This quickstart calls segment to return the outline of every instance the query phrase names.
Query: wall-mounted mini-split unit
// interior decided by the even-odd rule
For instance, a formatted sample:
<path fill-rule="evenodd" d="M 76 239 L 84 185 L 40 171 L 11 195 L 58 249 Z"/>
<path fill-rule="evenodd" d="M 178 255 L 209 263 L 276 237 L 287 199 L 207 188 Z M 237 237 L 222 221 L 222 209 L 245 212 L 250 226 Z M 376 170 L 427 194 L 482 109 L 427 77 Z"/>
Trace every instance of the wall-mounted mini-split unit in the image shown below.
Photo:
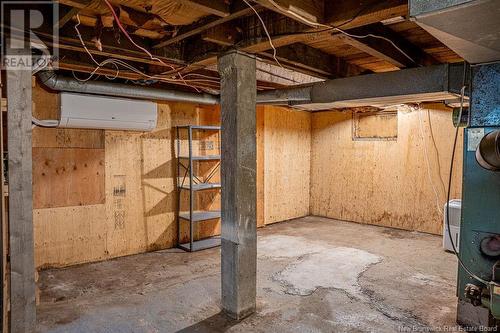
<path fill-rule="evenodd" d="M 136 100 L 94 95 L 87 95 L 71 93 L 61 93 L 60 98 L 61 106 L 59 127 L 68 128 L 99 129 L 124 130 L 141 131 L 151 131 L 156 127 L 157 119 L 157 108 L 156 103 L 147 101 Z"/>

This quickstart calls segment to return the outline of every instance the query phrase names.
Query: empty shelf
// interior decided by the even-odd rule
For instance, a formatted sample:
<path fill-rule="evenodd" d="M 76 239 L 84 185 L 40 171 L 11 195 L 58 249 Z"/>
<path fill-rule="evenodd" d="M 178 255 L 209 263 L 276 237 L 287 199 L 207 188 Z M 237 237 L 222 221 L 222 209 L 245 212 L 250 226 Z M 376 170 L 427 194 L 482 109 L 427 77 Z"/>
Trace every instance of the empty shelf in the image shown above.
<path fill-rule="evenodd" d="M 194 161 L 199 161 L 216 160 L 220 160 L 222 156 L 218 155 L 207 155 L 205 156 L 193 156 L 192 159 Z M 189 156 L 179 156 L 180 159 L 189 159 Z"/>
<path fill-rule="evenodd" d="M 187 243 L 179 244 L 179 247 L 184 250 L 193 252 L 211 248 L 216 247 L 221 245 L 221 241 L 220 237 L 213 237 L 205 239 L 196 241 L 193 242 L 193 249 L 190 249 L 190 243 Z"/>
<path fill-rule="evenodd" d="M 212 189 L 216 189 L 221 188 L 221 184 L 219 183 L 201 183 L 199 184 L 193 184 L 193 191 L 199 191 Z M 190 189 L 190 185 L 188 184 L 186 184 L 180 187 L 182 189 L 188 190 Z"/>
<path fill-rule="evenodd" d="M 194 211 L 193 214 L 192 218 L 193 222 L 197 222 L 214 219 L 217 219 L 221 217 L 221 212 L 219 211 Z M 181 212 L 179 215 L 180 218 L 190 221 L 190 216 L 189 212 Z"/>
<path fill-rule="evenodd" d="M 221 127 L 219 126 L 207 126 L 199 125 L 196 125 L 192 126 L 178 126 L 178 128 L 185 129 L 192 128 L 190 129 L 197 130 L 203 130 L 220 131 L 221 129 Z"/>

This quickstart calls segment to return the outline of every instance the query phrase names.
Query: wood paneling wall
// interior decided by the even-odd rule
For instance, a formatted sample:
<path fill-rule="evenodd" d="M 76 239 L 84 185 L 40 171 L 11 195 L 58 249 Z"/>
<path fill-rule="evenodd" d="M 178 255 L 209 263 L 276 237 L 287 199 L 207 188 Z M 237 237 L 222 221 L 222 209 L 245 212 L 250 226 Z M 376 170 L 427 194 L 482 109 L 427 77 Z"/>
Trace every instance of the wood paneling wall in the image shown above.
<path fill-rule="evenodd" d="M 265 196 L 264 205 L 265 223 L 268 224 L 309 215 L 310 209 L 310 168 L 311 146 L 311 113 L 293 110 L 285 108 L 272 106 L 264 106 L 264 186 Z"/>
<path fill-rule="evenodd" d="M 421 110 L 413 110 L 407 107 L 401 107 L 398 111 L 398 136 L 396 141 L 367 140 L 353 141 L 352 112 L 322 112 L 313 114 L 312 123 L 311 191 L 311 214 L 343 220 L 419 231 L 442 235 L 442 219 L 441 211 L 446 200 L 446 192 L 454 130 L 452 123 L 450 110 L 439 104 L 422 105 Z M 458 143 L 452 192 L 452 198 L 460 198 L 462 166 L 462 132 Z"/>
<path fill-rule="evenodd" d="M 176 164 L 174 157 L 174 126 L 191 124 L 217 125 L 221 122 L 219 107 L 202 107 L 190 104 L 172 103 L 158 103 L 158 127 L 152 132 L 146 133 L 118 131 L 34 128 L 33 138 L 35 205 L 34 214 L 35 248 L 35 260 L 38 268 L 59 267 L 172 247 L 177 243 L 176 210 L 177 194 L 175 182 Z M 258 157 L 258 226 L 307 215 L 309 211 L 309 173 L 311 116 L 307 113 L 291 111 L 285 108 L 259 107 L 257 123 Z M 35 85 L 33 96 L 36 116 L 43 119 L 56 119 L 59 106 L 59 97 Z M 199 238 L 220 234 L 220 220 L 215 220 L 201 225 L 194 235 Z M 219 209 L 219 196 L 215 191 L 213 195 L 200 194 L 197 201 L 205 209 Z M 207 134 L 202 138 L 211 145 L 194 145 L 199 154 L 214 153 L 209 149 L 218 149 L 218 136 Z M 205 163 L 196 168 L 200 176 L 207 175 L 213 166 Z M 187 196 L 183 193 L 180 204 L 186 206 Z M 187 228 L 181 228 L 181 237 L 187 238 Z M 53 163 L 44 163 L 52 156 Z"/>
<path fill-rule="evenodd" d="M 324 112 L 311 114 L 273 106 L 259 106 L 257 111 L 258 171 L 257 183 L 258 203 L 257 208 L 258 226 L 312 214 L 345 220 L 441 234 L 442 219 L 437 207 L 444 205 L 446 181 L 453 134 L 450 111 L 439 105 L 426 105 L 422 111 L 398 110 L 398 140 L 390 141 L 353 140 L 351 112 Z M 177 103 L 158 103 L 158 128 L 150 133 L 115 131 L 36 128 L 33 133 L 34 175 L 40 175 L 48 167 L 36 156 L 58 156 L 58 162 L 68 166 L 88 165 L 96 174 L 74 172 L 60 177 L 55 171 L 42 187 L 35 185 L 34 233 L 35 239 L 35 259 L 37 267 L 60 267 L 171 247 L 177 243 L 176 209 L 177 195 L 175 183 L 176 165 L 174 157 L 174 126 L 190 124 L 219 125 L 220 113 L 219 108 Z M 58 96 L 35 86 L 33 93 L 36 116 L 46 119 L 56 118 L 58 109 Z M 204 225 L 195 235 L 200 238 L 220 234 L 220 221 L 216 220 Z M 460 197 L 461 171 L 461 140 L 458 149 L 453 197 Z M 217 195 L 198 198 L 202 207 L 216 209 L 219 201 Z M 205 136 L 213 145 L 195 147 L 203 154 L 218 146 L 218 137 Z M 72 192 L 72 200 L 58 196 L 57 187 Z M 201 174 L 207 174 L 212 166 L 197 168 Z M 96 192 L 95 196 L 87 196 L 90 182 Z M 181 237 L 187 237 L 187 229 L 181 229 Z M 426 151 L 431 171 L 427 172 Z M 103 165 L 94 167 L 95 161 L 103 161 Z M 423 131 L 426 144 L 424 149 L 421 132 Z M 430 174 L 438 200 L 429 180 Z M 181 196 L 181 204 L 188 198 Z M 86 152 L 79 155 L 75 150 Z"/>
<path fill-rule="evenodd" d="M 175 103 L 158 103 L 158 127 L 150 133 L 98 130 L 52 129 L 35 128 L 34 133 L 34 157 L 49 155 L 58 157 L 56 162 L 65 166 L 86 166 L 94 172 L 82 174 L 68 169 L 69 175 L 59 175 L 54 171 L 50 179 L 36 188 L 35 196 L 38 209 L 34 209 L 35 259 L 37 267 L 59 267 L 172 247 L 177 241 L 177 229 L 175 217 L 177 198 L 175 181 L 176 167 L 174 156 L 174 127 L 178 125 L 199 124 L 201 113 L 209 114 L 211 110 L 202 109 L 195 105 Z M 35 115 L 44 119 L 53 119 L 57 116 L 58 96 L 35 86 L 34 93 Z M 198 237 L 204 237 L 219 233 L 219 222 L 215 221 L 199 230 Z M 34 175 L 46 174 L 44 159 L 37 158 L 33 167 Z M 55 190 L 61 187 L 73 194 L 73 198 L 81 197 L 81 201 L 67 200 L 68 196 Z M 87 195 L 90 186 L 96 191 L 95 196 Z M 82 151 L 75 154 L 75 149 Z"/>

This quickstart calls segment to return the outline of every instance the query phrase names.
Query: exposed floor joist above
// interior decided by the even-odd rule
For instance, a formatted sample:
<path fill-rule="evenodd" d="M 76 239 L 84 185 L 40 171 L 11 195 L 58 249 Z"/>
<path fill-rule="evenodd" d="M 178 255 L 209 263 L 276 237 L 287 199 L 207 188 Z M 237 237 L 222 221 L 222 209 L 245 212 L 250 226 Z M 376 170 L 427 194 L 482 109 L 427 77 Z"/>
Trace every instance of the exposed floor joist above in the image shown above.
<path fill-rule="evenodd" d="M 152 1 L 149 7 L 134 2 L 118 0 L 110 1 L 121 22 L 137 45 L 150 52 L 152 57 L 131 43 L 116 27 L 108 5 L 104 0 L 58 0 L 62 8 L 59 23 L 60 29 L 61 69 L 109 75 L 131 80 L 167 82 L 189 90 L 200 89 L 217 94 L 219 77 L 215 65 L 218 56 L 233 49 L 253 54 L 273 68 L 257 77 L 259 89 L 270 89 L 309 83 L 322 79 L 338 78 L 450 62 L 459 62 L 460 58 L 423 30 L 407 19 L 408 1 L 398 0 L 361 2 L 353 0 L 326 1 L 300 0 L 228 0 Z M 126 62 L 138 70 L 122 67 L 118 72 L 113 64 L 108 62 L 98 69 L 84 47 L 100 62 L 111 58 Z M 41 37 L 48 41 L 50 30 L 41 28 Z M 189 75 L 192 80 L 187 86 L 179 76 Z M 75 26 L 81 34 L 85 46 L 79 39 Z"/>

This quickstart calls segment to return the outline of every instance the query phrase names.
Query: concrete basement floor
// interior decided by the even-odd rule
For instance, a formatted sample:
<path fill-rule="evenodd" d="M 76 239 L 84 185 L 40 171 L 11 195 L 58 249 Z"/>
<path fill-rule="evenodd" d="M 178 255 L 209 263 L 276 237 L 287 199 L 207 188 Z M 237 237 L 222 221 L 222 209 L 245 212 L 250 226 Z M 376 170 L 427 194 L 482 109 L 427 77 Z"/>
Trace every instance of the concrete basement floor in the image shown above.
<path fill-rule="evenodd" d="M 442 251 L 440 237 L 431 235 L 357 224 L 316 217 L 307 217 L 268 226 L 259 230 L 258 245 L 258 277 L 257 313 L 238 323 L 226 319 L 220 312 L 220 252 L 218 248 L 190 254 L 174 249 L 126 257 L 103 262 L 40 272 L 41 303 L 37 311 L 39 332 L 310 332 L 395 332 L 426 331 L 430 328 L 454 326 L 456 306 L 455 287 L 457 263 L 453 255 Z"/>

